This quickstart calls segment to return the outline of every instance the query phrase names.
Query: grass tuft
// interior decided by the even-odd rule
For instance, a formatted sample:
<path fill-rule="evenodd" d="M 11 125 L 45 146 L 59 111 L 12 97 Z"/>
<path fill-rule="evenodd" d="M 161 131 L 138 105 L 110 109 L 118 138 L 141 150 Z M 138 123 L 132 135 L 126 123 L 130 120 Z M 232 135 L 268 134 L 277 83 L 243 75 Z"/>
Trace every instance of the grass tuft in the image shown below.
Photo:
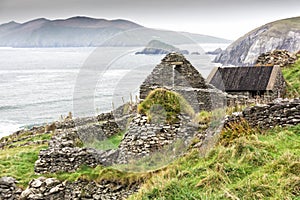
<path fill-rule="evenodd" d="M 222 145 L 227 146 L 233 141 L 237 138 L 241 138 L 243 136 L 249 136 L 257 134 L 255 133 L 260 133 L 260 130 L 256 128 L 252 128 L 246 120 L 240 120 L 242 121 L 238 122 L 229 123 L 228 127 L 226 127 L 221 131 L 219 141 Z"/>
<path fill-rule="evenodd" d="M 141 103 L 138 106 L 138 113 L 147 115 L 149 121 L 155 122 L 159 122 L 174 123 L 178 121 L 178 115 L 181 114 L 185 114 L 194 117 L 195 114 L 193 109 L 185 99 L 179 94 L 175 92 L 169 91 L 165 89 L 160 88 L 154 90 L 150 92 L 146 99 Z"/>

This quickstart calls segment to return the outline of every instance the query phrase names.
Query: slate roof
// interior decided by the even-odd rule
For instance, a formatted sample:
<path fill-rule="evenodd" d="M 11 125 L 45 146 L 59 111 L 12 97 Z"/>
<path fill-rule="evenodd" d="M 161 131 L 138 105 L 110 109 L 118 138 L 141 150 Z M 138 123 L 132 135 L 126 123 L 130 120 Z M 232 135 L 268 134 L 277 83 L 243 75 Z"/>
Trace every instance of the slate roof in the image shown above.
<path fill-rule="evenodd" d="M 272 73 L 275 67 L 265 66 L 259 67 L 221 67 L 215 68 L 209 76 L 207 81 L 214 86 L 219 89 L 224 91 L 266 91 L 272 76 L 274 76 L 274 73 Z"/>

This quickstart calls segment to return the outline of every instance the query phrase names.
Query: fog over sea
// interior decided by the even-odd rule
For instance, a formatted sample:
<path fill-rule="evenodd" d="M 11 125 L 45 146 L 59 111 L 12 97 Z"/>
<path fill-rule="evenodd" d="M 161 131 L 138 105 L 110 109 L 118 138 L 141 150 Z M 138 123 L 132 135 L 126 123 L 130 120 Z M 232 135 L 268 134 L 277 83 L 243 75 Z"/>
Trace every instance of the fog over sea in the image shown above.
<path fill-rule="evenodd" d="M 66 116 L 69 111 L 73 112 L 73 97 L 75 85 L 81 77 L 78 77 L 79 71 L 91 64 L 95 64 L 102 72 L 95 89 L 93 93 L 78 95 L 77 101 L 83 102 L 87 102 L 92 99 L 94 103 L 94 111 L 88 110 L 85 113 L 84 108 L 76 113 L 75 117 L 91 116 L 112 110 L 112 101 L 115 107 L 122 104 L 122 96 L 125 101 L 129 100 L 130 94 L 134 97 L 138 94 L 139 86 L 156 65 L 159 64 L 164 55 L 134 55 L 136 48 L 128 47 L 102 47 L 100 48 L 0 48 L 0 138 L 22 128 L 49 123 L 58 120 L 62 114 Z M 210 61 L 212 57 L 203 54 L 201 55 L 186 55 L 186 57 L 199 71 L 206 78 L 214 65 Z M 212 51 L 219 47 L 226 48 L 229 44 L 198 44 L 206 51 Z M 107 61 L 101 63 L 107 56 L 117 52 L 127 52 L 112 60 L 107 67 Z M 198 49 L 187 50 L 193 51 L 198 51 Z"/>

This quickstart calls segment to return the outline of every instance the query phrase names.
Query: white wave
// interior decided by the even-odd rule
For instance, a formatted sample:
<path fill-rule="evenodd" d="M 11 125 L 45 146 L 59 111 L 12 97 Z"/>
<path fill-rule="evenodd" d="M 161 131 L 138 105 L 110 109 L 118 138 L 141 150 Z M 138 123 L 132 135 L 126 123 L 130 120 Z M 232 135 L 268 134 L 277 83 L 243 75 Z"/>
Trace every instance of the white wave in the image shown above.
<path fill-rule="evenodd" d="M 3 120 L 5 121 L 0 121 L 0 138 L 11 134 L 16 131 L 20 130 L 23 125 L 24 124 L 19 124 L 14 121 L 10 120 Z"/>

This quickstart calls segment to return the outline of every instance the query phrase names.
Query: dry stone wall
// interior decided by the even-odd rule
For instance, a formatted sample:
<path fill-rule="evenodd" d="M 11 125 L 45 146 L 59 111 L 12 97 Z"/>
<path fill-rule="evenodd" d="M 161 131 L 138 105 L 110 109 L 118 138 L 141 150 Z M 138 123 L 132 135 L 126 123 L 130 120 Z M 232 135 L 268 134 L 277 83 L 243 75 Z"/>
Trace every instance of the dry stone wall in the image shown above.
<path fill-rule="evenodd" d="M 82 180 L 80 179 L 74 182 L 70 182 L 66 181 L 62 182 L 54 178 L 40 177 L 32 180 L 29 184 L 28 188 L 21 193 L 21 199 L 25 199 L 32 200 L 41 199 L 45 200 L 56 199 L 72 200 L 76 199 L 97 200 L 113 200 L 124 199 L 126 198 L 137 190 L 136 184 L 130 187 L 119 183 L 106 181 L 102 181 L 101 183 L 97 183 L 93 181 Z"/>
<path fill-rule="evenodd" d="M 69 129 L 69 130 L 59 133 L 55 136 L 49 141 L 49 148 L 45 150 L 41 150 L 39 154 L 39 159 L 35 163 L 35 172 L 39 174 L 48 173 L 52 173 L 60 171 L 68 172 L 72 172 L 76 170 L 83 165 L 87 165 L 93 167 L 97 166 L 99 164 L 98 160 L 95 155 L 97 154 L 95 149 L 77 147 L 76 141 L 79 139 L 75 131 Z"/>
<path fill-rule="evenodd" d="M 110 165 L 114 163 L 127 163 L 129 159 L 140 157 L 147 156 L 154 152 L 158 151 L 166 146 L 175 142 L 176 140 L 181 139 L 187 143 L 198 133 L 199 126 L 193 123 L 188 117 L 182 115 L 179 123 L 173 125 L 149 123 L 146 116 L 137 115 L 131 122 L 128 130 L 125 134 L 123 139 L 117 150 L 111 150 L 105 151 L 88 148 L 81 148 L 76 146 L 76 141 L 79 139 L 76 131 L 72 130 L 65 131 L 56 135 L 49 143 L 49 149 L 41 151 L 39 157 L 35 165 L 35 172 L 40 174 L 45 173 L 63 171 L 71 172 L 83 165 L 94 167 L 98 165 Z M 225 121 L 225 127 L 231 122 L 235 122 L 244 119 L 248 121 L 250 125 L 254 127 L 258 126 L 263 129 L 271 128 L 278 125 L 282 126 L 293 125 L 300 123 L 300 99 L 292 100 L 277 100 L 271 103 L 262 105 L 257 105 L 246 109 L 242 112 L 228 117 Z"/>
<path fill-rule="evenodd" d="M 193 123 L 188 116 L 180 116 L 180 122 L 171 125 L 159 123 L 160 124 L 152 123 L 148 123 L 147 116 L 137 115 L 131 122 L 128 130 L 125 134 L 123 139 L 119 147 L 119 152 L 118 163 L 126 163 L 130 160 L 134 158 L 135 159 L 151 155 L 151 154 L 160 150 L 166 146 L 180 140 L 184 142 L 187 147 L 192 138 L 196 135 L 199 128 L 197 124 Z"/>
<path fill-rule="evenodd" d="M 253 127 L 259 127 L 265 129 L 271 128 L 277 126 L 288 126 L 295 125 L 300 123 L 300 99 L 285 100 L 281 99 L 276 99 L 274 102 L 262 105 L 257 105 L 252 107 L 246 108 L 243 112 L 237 113 L 231 116 L 227 117 L 225 122 L 225 126 L 228 126 L 229 123 L 234 122 L 241 121 L 239 120 L 244 119 Z"/>
<path fill-rule="evenodd" d="M 140 87 L 140 98 L 145 99 L 151 90 L 155 87 L 172 87 L 170 88 L 179 87 L 184 87 L 201 88 L 206 89 L 207 87 L 205 80 L 201 75 L 182 54 L 175 53 L 171 53 L 164 57 L 161 63 L 155 67 L 150 75 L 146 79 Z"/>
<path fill-rule="evenodd" d="M 77 127 L 77 133 L 81 140 L 85 143 L 89 143 L 94 141 L 97 140 L 101 141 L 106 139 L 120 132 L 121 130 L 116 122 L 112 120 L 107 121 L 98 123 L 97 122 L 93 124 L 89 124 Z"/>
<path fill-rule="evenodd" d="M 115 120 L 114 121 L 112 113 L 106 113 L 94 117 L 69 120 L 60 125 L 60 129 L 57 129 L 55 134 L 49 142 L 49 147 L 45 150 L 40 150 L 39 157 L 35 164 L 35 172 L 39 174 L 58 172 L 62 171 L 65 172 L 74 172 L 83 165 L 94 167 L 98 165 L 102 165 L 106 166 L 116 162 L 118 156 L 119 150 L 97 150 L 92 148 L 80 147 L 84 143 L 89 143 L 98 140 L 104 140 L 120 132 L 119 124 L 126 124 L 131 115 L 126 115 L 119 119 Z M 75 126 L 76 123 L 77 128 L 70 128 Z"/>
<path fill-rule="evenodd" d="M 17 182 L 16 179 L 15 179 L 11 177 L 4 177 L 0 178 L 0 200 L 12 200 L 19 199 L 19 197 L 22 191 L 22 189 L 21 189 L 16 186 Z"/>

